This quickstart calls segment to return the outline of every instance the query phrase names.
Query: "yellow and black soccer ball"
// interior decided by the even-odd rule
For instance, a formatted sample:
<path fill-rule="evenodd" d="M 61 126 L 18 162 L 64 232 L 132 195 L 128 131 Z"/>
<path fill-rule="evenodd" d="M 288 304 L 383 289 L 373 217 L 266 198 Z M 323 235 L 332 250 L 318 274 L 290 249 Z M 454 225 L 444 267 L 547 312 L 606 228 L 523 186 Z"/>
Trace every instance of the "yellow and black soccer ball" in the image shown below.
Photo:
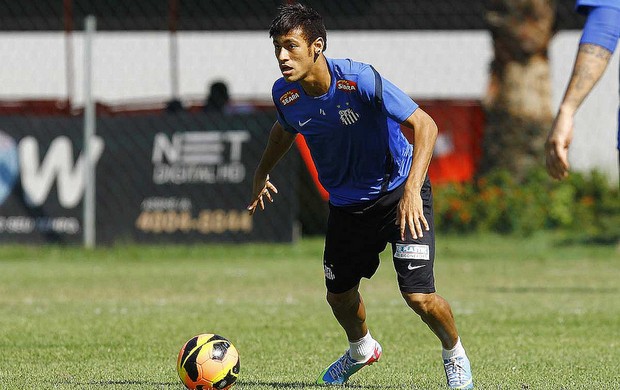
<path fill-rule="evenodd" d="M 201 334 L 189 339 L 180 350 L 177 361 L 177 370 L 181 380 L 186 387 L 191 390 L 223 390 L 230 389 L 235 383 L 238 377 L 240 369 L 239 355 L 237 350 L 230 341 L 223 337 L 215 334 Z"/>

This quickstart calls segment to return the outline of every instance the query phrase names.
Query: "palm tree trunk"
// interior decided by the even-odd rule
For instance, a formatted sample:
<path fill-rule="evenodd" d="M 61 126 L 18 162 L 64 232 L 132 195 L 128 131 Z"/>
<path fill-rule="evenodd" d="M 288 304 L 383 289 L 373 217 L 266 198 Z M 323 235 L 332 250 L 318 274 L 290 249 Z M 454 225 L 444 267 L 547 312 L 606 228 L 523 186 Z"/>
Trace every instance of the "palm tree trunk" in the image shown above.
<path fill-rule="evenodd" d="M 486 114 L 486 123 L 483 141 L 483 150 L 478 174 L 483 175 L 494 169 L 506 169 L 518 179 L 522 179 L 532 166 L 543 164 L 543 151 L 546 134 L 552 123 L 551 98 L 551 88 L 548 57 L 547 53 L 549 43 L 555 32 L 554 28 L 556 0 L 488 0 L 487 21 L 493 40 L 495 58 L 492 62 L 488 90 L 483 103 Z"/>

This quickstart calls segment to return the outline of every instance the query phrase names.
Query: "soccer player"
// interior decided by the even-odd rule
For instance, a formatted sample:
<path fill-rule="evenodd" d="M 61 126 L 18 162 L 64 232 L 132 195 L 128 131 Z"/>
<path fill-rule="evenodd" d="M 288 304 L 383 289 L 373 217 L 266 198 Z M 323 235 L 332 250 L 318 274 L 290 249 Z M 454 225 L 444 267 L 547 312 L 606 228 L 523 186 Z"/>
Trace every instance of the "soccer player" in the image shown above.
<path fill-rule="evenodd" d="M 549 175 L 557 179 L 562 179 L 568 176 L 569 165 L 568 158 L 568 150 L 573 137 L 573 121 L 575 113 L 604 72 L 617 45 L 617 41 L 620 36 L 620 0 L 576 0 L 576 10 L 588 16 L 583 31 L 574 65 L 573 72 L 546 143 L 546 164 Z M 618 133 L 617 147 L 619 152 L 619 169 L 620 167 L 620 127 Z"/>
<path fill-rule="evenodd" d="M 264 209 L 266 200 L 272 201 L 277 190 L 269 178 L 269 173 L 290 147 L 299 133 L 305 137 L 322 184 L 329 193 L 329 214 L 323 260 L 328 303 L 349 340 L 350 348 L 322 372 L 317 380 L 318 384 L 344 384 L 356 371 L 379 360 L 383 349 L 368 331 L 364 302 L 358 290 L 361 279 L 372 277 L 379 264 L 379 254 L 391 243 L 393 260 L 401 293 L 404 299 L 438 337 L 443 347 L 442 357 L 449 387 L 461 389 L 474 388 L 470 363 L 460 340 L 451 309 L 447 301 L 435 293 L 433 268 L 435 251 L 431 185 L 426 175 L 437 134 L 436 124 L 414 101 L 369 65 L 346 59 L 331 59 L 323 56 L 327 46 L 326 33 L 322 18 L 316 11 L 299 3 L 282 7 L 269 28 L 282 77 L 273 86 L 272 95 L 277 111 L 277 120 L 272 127 L 266 148 L 255 172 L 252 199 L 248 208 L 251 215 L 259 208 Z M 408 143 L 400 128 L 400 123 L 413 130 L 415 147 Z"/>

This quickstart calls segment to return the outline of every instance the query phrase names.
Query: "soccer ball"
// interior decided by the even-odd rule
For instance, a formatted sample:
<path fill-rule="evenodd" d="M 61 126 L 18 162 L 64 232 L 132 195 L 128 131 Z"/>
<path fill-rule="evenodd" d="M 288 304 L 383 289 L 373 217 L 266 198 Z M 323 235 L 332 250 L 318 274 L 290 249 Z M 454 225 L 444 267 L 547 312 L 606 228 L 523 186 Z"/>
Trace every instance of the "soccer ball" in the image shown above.
<path fill-rule="evenodd" d="M 230 341 L 223 337 L 215 334 L 200 334 L 190 339 L 180 350 L 177 361 L 177 370 L 181 380 L 186 387 L 191 390 L 223 390 L 230 389 L 235 383 L 240 371 L 239 353 Z"/>

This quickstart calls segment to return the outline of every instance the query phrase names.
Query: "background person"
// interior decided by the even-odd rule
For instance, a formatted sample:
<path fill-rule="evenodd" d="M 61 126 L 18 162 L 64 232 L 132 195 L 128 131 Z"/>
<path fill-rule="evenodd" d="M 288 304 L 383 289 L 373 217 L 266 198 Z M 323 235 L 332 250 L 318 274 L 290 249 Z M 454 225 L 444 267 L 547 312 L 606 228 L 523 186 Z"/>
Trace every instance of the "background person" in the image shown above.
<path fill-rule="evenodd" d="M 229 110 L 230 98 L 228 90 L 228 86 L 222 81 L 216 81 L 211 84 L 209 88 L 209 92 L 207 98 L 206 96 L 205 103 L 203 109 L 205 112 L 212 113 L 225 113 Z"/>
<path fill-rule="evenodd" d="M 620 0 L 576 0 L 576 10 L 587 16 L 577 55 L 574 63 L 573 72 L 546 142 L 546 165 L 548 173 L 554 178 L 562 179 L 568 176 L 569 167 L 568 156 L 568 151 L 573 138 L 574 116 L 583 101 L 591 91 L 604 72 L 617 45 L 617 41 L 620 36 Z M 618 132 L 617 146 L 619 153 L 619 167 L 620 165 L 620 128 Z"/>

